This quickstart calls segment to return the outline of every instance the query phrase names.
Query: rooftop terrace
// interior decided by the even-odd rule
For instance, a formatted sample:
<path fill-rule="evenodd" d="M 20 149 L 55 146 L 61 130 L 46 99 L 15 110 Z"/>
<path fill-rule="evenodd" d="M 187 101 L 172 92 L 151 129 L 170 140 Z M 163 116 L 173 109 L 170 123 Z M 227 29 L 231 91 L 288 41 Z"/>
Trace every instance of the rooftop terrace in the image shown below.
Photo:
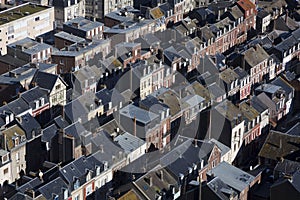
<path fill-rule="evenodd" d="M 4 11 L 0 12 L 0 25 L 2 25 L 24 17 L 41 11 L 49 8 L 50 7 L 38 5 L 27 3 L 19 6 L 8 9 Z"/>

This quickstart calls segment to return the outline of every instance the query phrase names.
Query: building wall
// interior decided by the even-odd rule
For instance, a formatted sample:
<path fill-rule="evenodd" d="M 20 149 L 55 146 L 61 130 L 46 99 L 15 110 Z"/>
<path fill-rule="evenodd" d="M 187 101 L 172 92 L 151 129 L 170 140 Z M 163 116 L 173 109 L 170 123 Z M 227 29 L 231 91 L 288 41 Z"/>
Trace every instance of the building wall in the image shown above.
<path fill-rule="evenodd" d="M 59 79 L 58 80 L 55 84 L 52 91 L 51 91 L 49 99 L 50 105 L 50 107 L 60 104 L 61 105 L 65 105 L 66 103 L 66 87 L 64 83 Z"/>
<path fill-rule="evenodd" d="M 61 29 L 63 25 L 63 23 L 67 21 L 75 18 L 80 16 L 85 17 L 85 1 L 83 0 L 77 0 L 77 3 L 73 5 L 68 6 L 63 8 L 57 7 L 55 9 L 55 14 L 56 26 Z"/>
<path fill-rule="evenodd" d="M 22 144 L 18 146 L 11 150 L 11 161 L 12 169 L 11 167 L 12 176 L 12 180 L 15 181 L 15 180 L 20 178 L 19 174 L 21 171 L 22 169 L 25 173 L 26 169 L 26 162 L 25 158 L 26 154 L 26 149 L 25 144 Z"/>
<path fill-rule="evenodd" d="M 0 51 L 3 56 L 7 53 L 6 45 L 13 43 L 26 37 L 34 38 L 37 36 L 53 30 L 54 16 L 54 9 L 53 7 L 51 8 L 47 8 L 41 11 L 31 14 L 27 16 L 23 16 L 22 18 L 0 25 L 0 38 L 2 39 L 0 42 Z M 5 12 L 9 12 L 7 9 Z"/>
<path fill-rule="evenodd" d="M 9 183 L 13 182 L 12 176 L 12 172 L 11 163 L 9 160 L 9 162 L 0 167 L 0 185 L 4 185 L 2 184 L 6 181 Z"/>

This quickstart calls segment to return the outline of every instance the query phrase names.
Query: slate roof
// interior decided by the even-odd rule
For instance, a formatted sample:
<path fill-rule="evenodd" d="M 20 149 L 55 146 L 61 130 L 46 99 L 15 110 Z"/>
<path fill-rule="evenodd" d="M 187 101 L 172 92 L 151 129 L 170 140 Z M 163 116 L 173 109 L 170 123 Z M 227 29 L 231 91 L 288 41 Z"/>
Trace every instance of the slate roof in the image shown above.
<path fill-rule="evenodd" d="M 63 189 L 68 189 L 68 185 L 66 183 L 61 177 L 57 177 L 57 178 L 42 186 L 37 190 L 47 199 L 51 199 L 53 198 L 53 194 L 63 197 Z"/>
<path fill-rule="evenodd" d="M 253 67 L 259 64 L 265 60 L 267 60 L 269 57 L 268 53 L 259 45 L 256 45 L 255 48 L 252 47 L 244 52 L 244 54 L 243 52 L 245 60 L 250 66 L 251 67 Z"/>
<path fill-rule="evenodd" d="M 85 39 L 69 33 L 62 31 L 59 32 L 54 35 L 54 36 L 58 38 L 62 38 L 61 39 L 69 41 L 75 43 L 81 43 L 85 42 Z"/>
<path fill-rule="evenodd" d="M 64 23 L 65 26 L 70 26 L 70 27 L 84 31 L 89 31 L 104 25 L 103 23 L 96 21 L 91 21 L 87 19 L 86 19 L 83 17 L 78 17 L 76 18 L 75 18 Z M 75 23 L 76 23 L 80 26 L 79 27 L 75 26 L 72 25 Z"/>
<path fill-rule="evenodd" d="M 286 134 L 274 131 L 270 131 L 270 132 L 267 137 L 266 140 L 259 153 L 259 156 L 262 157 L 274 160 L 277 160 L 281 158 L 283 158 L 288 159 L 296 162 L 295 157 L 299 156 L 300 148 L 300 137 Z"/>
<path fill-rule="evenodd" d="M 231 188 L 227 186 L 225 182 L 223 182 L 220 178 L 216 177 L 207 183 L 207 185 L 211 191 L 212 192 L 216 194 L 220 199 L 225 200 L 229 200 L 228 196 L 232 197 L 236 197 L 237 195 L 237 193 Z M 204 191 L 204 195 L 205 195 L 205 189 Z M 207 198 L 207 196 L 205 196 L 203 197 Z"/>
<path fill-rule="evenodd" d="M 126 116 L 127 117 L 131 119 L 137 118 L 136 119 L 137 121 L 144 124 L 148 124 L 154 120 L 156 120 L 159 116 L 156 114 L 149 111 L 147 111 L 131 104 L 128 105 L 124 107 L 120 110 L 120 115 Z"/>
<path fill-rule="evenodd" d="M 37 71 L 34 76 L 31 82 L 34 83 L 36 83 L 40 88 L 47 89 L 49 92 L 52 91 L 53 88 L 55 84 L 60 77 L 57 75 L 52 74 L 40 71 Z M 45 81 L 46 80 L 48 81 Z M 64 81 L 63 82 L 64 84 Z"/>
<path fill-rule="evenodd" d="M 218 84 L 214 83 L 211 83 L 213 84 L 207 86 L 208 91 L 212 94 L 211 95 L 215 97 L 216 98 L 223 97 L 225 94 L 226 96 L 226 94 L 225 90 L 221 88 Z"/>
<path fill-rule="evenodd" d="M 49 142 L 50 145 L 51 143 L 51 141 L 54 136 L 58 134 L 58 127 L 54 124 L 51 125 L 44 129 L 42 131 L 41 141 L 45 142 Z M 51 145 L 50 146 L 51 148 Z"/>
<path fill-rule="evenodd" d="M 207 173 L 207 174 L 212 176 L 217 177 L 227 185 L 235 190 L 239 191 L 237 192 L 241 192 L 243 191 L 250 186 L 253 181 L 254 181 L 255 177 L 231 165 L 224 161 L 223 161 Z"/>
<path fill-rule="evenodd" d="M 30 110 L 30 108 L 28 104 L 29 103 L 27 103 L 21 98 L 19 98 L 13 101 L 8 104 L 7 105 L 10 110 L 16 115 L 14 116 L 17 116 L 25 112 Z"/>
<path fill-rule="evenodd" d="M 22 39 L 8 45 L 9 48 L 13 48 L 16 49 L 18 45 L 19 46 L 23 47 L 22 52 L 27 53 L 25 54 L 33 55 L 44 50 L 47 50 L 48 48 L 53 49 L 53 47 L 52 46 L 45 43 L 40 43 L 34 40 L 27 37 L 27 38 Z"/>
<path fill-rule="evenodd" d="M 49 102 L 48 93 L 50 92 L 46 90 L 37 86 L 36 87 L 29 89 L 31 90 L 26 91 L 21 94 L 21 98 L 25 100 L 33 110 L 37 109 L 36 106 L 35 101 L 38 100 L 38 101 L 42 98 L 44 98 L 44 105 L 48 104 Z"/>
<path fill-rule="evenodd" d="M 129 154 L 130 153 L 134 151 L 139 148 L 146 143 L 145 141 L 127 132 L 124 133 L 114 138 L 114 141 L 118 143 L 123 150 L 124 148 L 125 153 Z"/>
<path fill-rule="evenodd" d="M 121 161 L 125 158 L 126 154 L 122 148 L 116 143 L 112 140 L 109 134 L 105 131 L 99 131 L 92 139 L 92 151 L 95 152 L 92 156 L 96 159 L 102 162 L 108 162 L 108 164 L 109 168 Z"/>
<path fill-rule="evenodd" d="M 37 120 L 28 113 L 27 114 L 20 117 L 20 119 L 17 119 L 17 122 L 20 128 L 21 128 L 25 131 L 26 137 L 27 140 L 31 140 L 33 137 L 37 137 L 40 133 L 41 129 L 41 127 Z"/>
<path fill-rule="evenodd" d="M 177 180 L 165 169 L 158 169 L 150 172 L 149 172 L 134 182 L 137 188 L 142 191 L 142 195 L 143 194 L 149 199 L 155 199 L 157 198 L 157 194 L 161 191 L 166 191 L 170 190 L 170 185 L 174 186 L 175 188 L 175 192 L 178 192 L 179 188 L 177 182 Z M 152 180 L 152 185 L 151 185 L 147 182 L 147 178 L 148 180 L 150 176 Z M 161 172 L 163 175 L 163 180 L 159 177 Z"/>

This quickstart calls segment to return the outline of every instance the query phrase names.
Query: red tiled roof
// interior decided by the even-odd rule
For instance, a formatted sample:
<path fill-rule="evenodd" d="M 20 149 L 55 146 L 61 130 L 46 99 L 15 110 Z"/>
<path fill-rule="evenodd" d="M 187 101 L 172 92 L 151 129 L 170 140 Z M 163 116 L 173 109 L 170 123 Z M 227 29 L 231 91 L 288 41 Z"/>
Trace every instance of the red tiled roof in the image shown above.
<path fill-rule="evenodd" d="M 255 9 L 255 4 L 254 4 L 249 0 L 240 0 L 236 3 L 245 11 L 252 9 L 251 8 Z"/>

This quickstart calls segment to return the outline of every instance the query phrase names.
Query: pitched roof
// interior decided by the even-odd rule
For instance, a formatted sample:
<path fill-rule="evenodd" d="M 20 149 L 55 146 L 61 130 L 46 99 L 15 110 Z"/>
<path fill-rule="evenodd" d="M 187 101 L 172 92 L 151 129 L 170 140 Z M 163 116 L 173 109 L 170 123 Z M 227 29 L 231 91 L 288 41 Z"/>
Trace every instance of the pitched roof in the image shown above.
<path fill-rule="evenodd" d="M 298 136 L 290 135 L 279 132 L 273 131 L 271 131 L 268 135 L 265 142 L 260 151 L 259 154 L 260 157 L 268 158 L 273 160 L 277 160 L 281 158 L 283 158 L 292 160 L 296 161 L 295 157 L 299 156 L 300 148 L 300 137 Z"/>
<path fill-rule="evenodd" d="M 57 80 L 60 78 L 65 85 L 66 85 L 64 81 L 59 77 L 59 75 L 52 74 L 40 71 L 37 71 L 34 76 L 31 82 L 31 83 L 35 83 L 41 88 L 46 89 L 50 91 L 52 90 Z M 48 81 L 45 81 L 46 80 Z"/>
<path fill-rule="evenodd" d="M 241 192 L 243 191 L 251 185 L 255 178 L 255 177 L 233 166 L 224 161 L 223 161 L 207 173 L 207 174 L 212 176 L 217 177 L 221 180 L 227 185 L 237 191 Z"/>

